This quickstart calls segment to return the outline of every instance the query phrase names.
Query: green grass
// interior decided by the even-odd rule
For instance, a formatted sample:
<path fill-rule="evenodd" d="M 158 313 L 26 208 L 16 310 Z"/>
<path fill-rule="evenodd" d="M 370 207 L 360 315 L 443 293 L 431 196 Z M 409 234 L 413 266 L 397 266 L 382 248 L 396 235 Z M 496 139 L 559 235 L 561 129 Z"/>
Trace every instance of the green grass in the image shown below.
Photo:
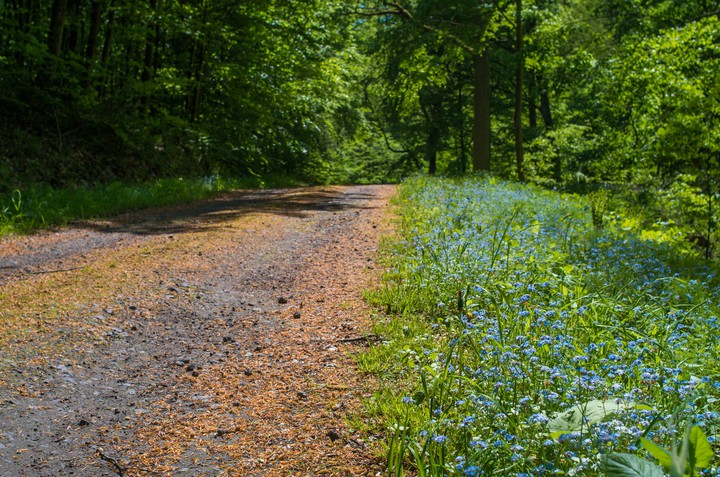
<path fill-rule="evenodd" d="M 287 187 L 301 185 L 297 181 L 284 177 L 255 178 L 257 177 L 233 179 L 214 176 L 209 178 L 195 179 L 163 179 L 141 184 L 126 184 L 119 182 L 114 182 L 106 186 L 98 186 L 83 188 L 53 189 L 46 186 L 32 186 L 0 196 L 0 235 L 29 233 L 38 229 L 69 224 L 74 221 L 110 217 L 119 213 L 139 209 L 164 206 L 208 198 L 221 192 L 242 189 L 253 189 L 275 187 Z"/>
<path fill-rule="evenodd" d="M 359 360 L 363 370 L 377 373 L 384 385 L 367 407 L 385 431 L 389 475 L 466 476 L 489 475 L 530 476 L 559 475 L 592 476 L 602 474 L 604 460 L 625 452 L 644 459 L 641 436 L 669 448 L 675 422 L 682 428 L 686 422 L 705 431 L 715 452 L 720 431 L 720 349 L 716 337 L 720 329 L 720 288 L 715 266 L 677 253 L 670 245 L 646 240 L 619 227 L 599 230 L 593 225 L 592 209 L 586 198 L 485 178 L 452 181 L 417 176 L 404 184 L 397 200 L 401 216 L 401 239 L 385 252 L 388 269 L 383 286 L 367 294 L 372 303 L 391 313 L 378 319 L 375 331 L 386 339 Z M 705 475 L 717 475 L 718 468 L 704 460 Z"/>

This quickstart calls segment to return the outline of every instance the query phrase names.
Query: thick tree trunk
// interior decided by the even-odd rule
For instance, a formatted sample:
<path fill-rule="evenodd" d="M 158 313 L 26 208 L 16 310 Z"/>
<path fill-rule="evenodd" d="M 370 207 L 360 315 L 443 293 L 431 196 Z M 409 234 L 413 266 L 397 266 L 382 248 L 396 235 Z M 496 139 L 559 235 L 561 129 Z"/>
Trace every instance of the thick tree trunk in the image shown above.
<path fill-rule="evenodd" d="M 63 36 L 68 0 L 53 0 L 51 11 L 51 16 L 50 29 L 48 37 L 48 47 L 51 54 L 55 56 L 59 56 L 62 46 Z"/>
<path fill-rule="evenodd" d="M 90 63 L 93 61 L 96 55 L 98 45 L 99 33 L 101 25 L 102 5 L 100 1 L 94 0 L 91 5 L 90 18 L 90 26 L 86 48 L 85 55 L 86 60 Z"/>
<path fill-rule="evenodd" d="M 473 141 L 473 149 L 472 154 L 474 171 L 489 171 L 491 167 L 491 145 L 490 100 L 490 67 L 489 50 L 487 47 L 482 54 L 474 56 L 474 68 L 473 127 L 472 137 Z"/>
<path fill-rule="evenodd" d="M 80 0 L 67 0 L 65 28 L 63 36 L 63 51 L 70 52 L 78 52 L 78 47 L 80 40 Z"/>
<path fill-rule="evenodd" d="M 63 38 L 67 10 L 68 0 L 53 0 L 51 8 L 50 26 L 47 39 L 50 56 L 46 58 L 35 80 L 38 86 L 45 88 L 49 87 L 53 82 L 57 63 L 62 52 Z"/>
<path fill-rule="evenodd" d="M 516 0 L 515 31 L 516 35 L 515 42 L 516 66 L 515 89 L 514 132 L 515 146 L 516 168 L 518 179 L 523 182 L 525 181 L 524 168 L 523 133 L 522 128 L 523 85 L 524 69 L 523 46 L 522 11 L 522 0 Z"/>

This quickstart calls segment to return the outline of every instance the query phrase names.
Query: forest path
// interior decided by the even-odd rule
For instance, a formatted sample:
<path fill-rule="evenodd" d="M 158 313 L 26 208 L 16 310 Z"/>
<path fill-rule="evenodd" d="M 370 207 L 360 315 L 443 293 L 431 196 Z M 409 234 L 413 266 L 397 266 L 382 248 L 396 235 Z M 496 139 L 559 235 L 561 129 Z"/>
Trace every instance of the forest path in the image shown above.
<path fill-rule="evenodd" d="M 1 476 L 374 476 L 383 468 L 346 420 L 372 388 L 371 378 L 359 375 L 352 357 L 369 331 L 369 313 L 360 293 L 379 277 L 374 263 L 381 235 L 391 230 L 387 206 L 396 189 L 392 186 L 348 186 L 231 193 L 209 201 L 128 215 L 112 221 L 82 223 L 63 230 L 0 240 L 0 469 Z"/>

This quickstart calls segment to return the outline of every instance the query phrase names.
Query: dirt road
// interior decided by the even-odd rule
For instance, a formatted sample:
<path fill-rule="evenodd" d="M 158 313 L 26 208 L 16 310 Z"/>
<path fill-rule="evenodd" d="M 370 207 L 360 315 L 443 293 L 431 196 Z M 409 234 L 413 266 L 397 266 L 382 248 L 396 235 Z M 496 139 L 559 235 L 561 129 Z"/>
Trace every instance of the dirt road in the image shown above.
<path fill-rule="evenodd" d="M 380 236 L 389 229 L 387 209 L 393 186 L 355 186 L 235 193 L 204 202 L 121 217 L 113 221 L 86 223 L 58 231 L 0 240 L 0 476 L 374 476 L 383 468 L 345 418 L 359 410 L 359 399 L 369 394 L 373 383 L 357 372 L 352 356 L 366 344 L 361 338 L 369 334 L 369 310 L 363 305 L 361 292 L 379 276 L 375 261 Z"/>

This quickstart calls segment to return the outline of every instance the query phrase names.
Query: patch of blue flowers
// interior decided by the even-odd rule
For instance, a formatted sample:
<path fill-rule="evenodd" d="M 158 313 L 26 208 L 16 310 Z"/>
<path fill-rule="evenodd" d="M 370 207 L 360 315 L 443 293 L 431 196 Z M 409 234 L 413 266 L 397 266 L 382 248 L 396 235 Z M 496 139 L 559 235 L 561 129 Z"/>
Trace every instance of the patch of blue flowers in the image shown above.
<path fill-rule="evenodd" d="M 677 259 L 669 248 L 618 232 L 593 230 L 588 205 L 580 198 L 487 178 L 454 181 L 417 176 L 404 183 L 399 199 L 403 221 L 403 238 L 390 276 L 395 304 L 431 322 L 433 338 L 417 337 L 411 371 L 419 379 L 416 387 L 403 401 L 408 422 L 415 422 L 390 447 L 390 453 L 405 454 L 425 475 L 598 476 L 601 455 L 611 452 L 643 453 L 637 442 L 640 436 L 668 446 L 674 423 L 690 420 L 703 428 L 713 446 L 717 446 L 720 403 L 720 365 L 718 344 L 720 288 L 711 267 Z M 573 425 L 564 421 L 568 411 L 590 402 L 612 403 L 612 410 L 593 420 L 584 415 Z M 704 475 L 720 475 L 717 468 L 703 469 Z"/>

